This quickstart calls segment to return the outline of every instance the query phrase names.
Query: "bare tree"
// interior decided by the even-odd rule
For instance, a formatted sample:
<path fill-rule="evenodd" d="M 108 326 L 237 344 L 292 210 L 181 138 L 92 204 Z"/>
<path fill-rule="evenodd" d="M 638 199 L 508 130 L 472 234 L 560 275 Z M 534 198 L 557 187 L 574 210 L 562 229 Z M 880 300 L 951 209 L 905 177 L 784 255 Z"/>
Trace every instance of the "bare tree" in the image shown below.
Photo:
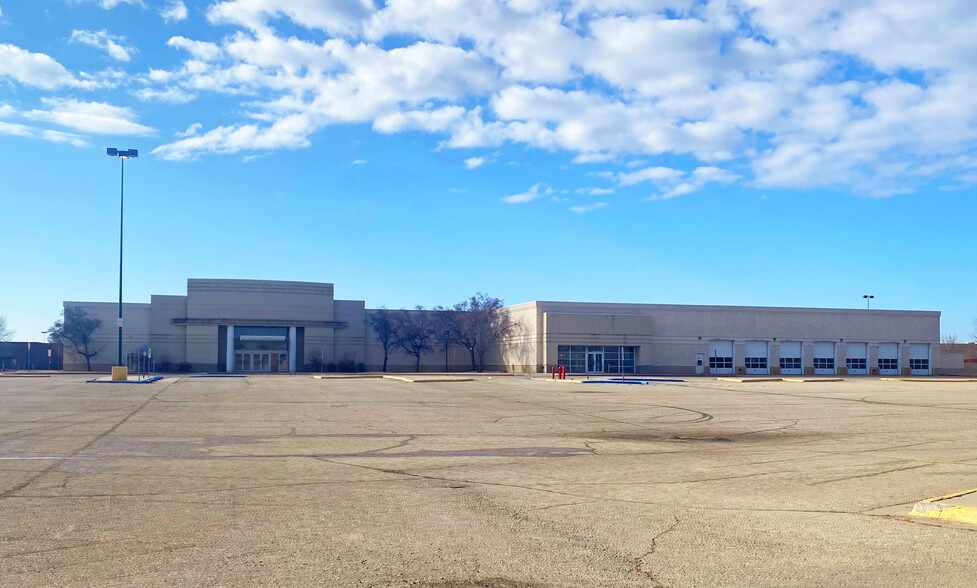
<path fill-rule="evenodd" d="M 466 300 L 455 305 L 450 309 L 439 308 L 446 323 L 449 324 L 457 342 L 469 350 L 473 370 L 484 371 L 484 355 L 490 349 L 512 333 L 513 329 L 511 318 L 501 299 L 495 298 L 483 293 L 477 293 Z"/>
<path fill-rule="evenodd" d="M 4 316 L 0 316 L 0 342 L 9 341 L 14 335 L 15 331 L 9 328 L 7 324 L 7 320 Z"/>
<path fill-rule="evenodd" d="M 425 310 L 423 306 L 418 306 L 413 310 L 400 310 L 393 314 L 393 321 L 397 337 L 397 342 L 404 351 L 415 358 L 415 371 L 419 372 L 420 358 L 425 351 L 432 351 L 431 341 L 436 332 L 437 326 L 433 315 Z"/>
<path fill-rule="evenodd" d="M 102 349 L 101 345 L 95 343 L 92 338 L 93 334 L 101 325 L 101 320 L 89 318 L 85 309 L 77 307 L 67 307 L 62 313 L 63 319 L 55 321 L 54 325 L 47 331 L 49 342 L 62 344 L 66 341 L 71 343 L 77 353 L 85 357 L 87 370 L 91 372 L 91 358 L 97 356 Z"/>
<path fill-rule="evenodd" d="M 953 353 L 957 352 L 958 339 L 956 334 L 941 334 L 940 349 L 942 353 Z"/>
<path fill-rule="evenodd" d="M 398 344 L 398 335 L 393 313 L 392 313 L 382 306 L 368 316 L 367 322 L 374 331 L 384 350 L 384 355 L 382 371 L 386 373 L 387 369 L 389 350 Z"/>

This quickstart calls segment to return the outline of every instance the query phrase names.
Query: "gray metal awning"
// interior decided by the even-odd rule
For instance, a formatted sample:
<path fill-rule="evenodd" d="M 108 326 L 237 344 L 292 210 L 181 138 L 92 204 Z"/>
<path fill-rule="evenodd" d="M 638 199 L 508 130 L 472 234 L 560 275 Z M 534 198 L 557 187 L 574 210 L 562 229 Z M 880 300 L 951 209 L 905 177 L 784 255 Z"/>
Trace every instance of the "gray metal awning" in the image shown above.
<path fill-rule="evenodd" d="M 261 319 L 231 318 L 173 318 L 170 322 L 175 325 L 190 326 L 238 325 L 243 326 L 304 327 L 319 327 L 343 329 L 348 328 L 349 323 L 342 321 L 317 321 L 295 320 Z"/>

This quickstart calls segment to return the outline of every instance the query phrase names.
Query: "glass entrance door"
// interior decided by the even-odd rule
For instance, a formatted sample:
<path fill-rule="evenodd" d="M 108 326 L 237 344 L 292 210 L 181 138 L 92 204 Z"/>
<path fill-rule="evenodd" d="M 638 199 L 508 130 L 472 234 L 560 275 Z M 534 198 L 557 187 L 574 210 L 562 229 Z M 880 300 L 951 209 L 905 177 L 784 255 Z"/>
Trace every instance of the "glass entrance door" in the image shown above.
<path fill-rule="evenodd" d="M 274 353 L 267 351 L 239 351 L 235 353 L 235 371 L 254 372 L 287 371 L 287 354 L 281 353 Z"/>
<path fill-rule="evenodd" d="M 599 352 L 588 352 L 587 357 L 587 373 L 604 373 L 603 360 L 603 353 Z"/>

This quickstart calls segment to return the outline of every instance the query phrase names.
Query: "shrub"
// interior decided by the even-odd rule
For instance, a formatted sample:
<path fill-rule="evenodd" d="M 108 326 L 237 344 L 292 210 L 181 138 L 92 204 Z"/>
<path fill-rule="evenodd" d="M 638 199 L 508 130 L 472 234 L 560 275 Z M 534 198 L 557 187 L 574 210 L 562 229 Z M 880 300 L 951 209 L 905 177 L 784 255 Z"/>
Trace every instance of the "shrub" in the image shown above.
<path fill-rule="evenodd" d="M 163 356 L 157 360 L 156 365 L 156 370 L 159 372 L 169 372 L 173 371 L 173 364 L 168 356 Z"/>
<path fill-rule="evenodd" d="M 306 367 L 307 371 L 313 371 L 318 372 L 323 371 L 324 364 L 322 358 L 319 353 L 313 352 L 309 357 Z"/>
<path fill-rule="evenodd" d="M 177 368 L 177 372 L 185 373 L 192 371 L 192 364 L 188 362 L 184 361 L 179 364 Z"/>

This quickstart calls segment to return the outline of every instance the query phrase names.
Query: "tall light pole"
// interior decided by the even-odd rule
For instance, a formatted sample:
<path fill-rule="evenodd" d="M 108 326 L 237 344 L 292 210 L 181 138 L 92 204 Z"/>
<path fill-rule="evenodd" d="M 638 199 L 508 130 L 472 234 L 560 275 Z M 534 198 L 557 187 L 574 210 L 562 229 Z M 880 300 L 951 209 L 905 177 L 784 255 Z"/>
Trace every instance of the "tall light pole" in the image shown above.
<path fill-rule="evenodd" d="M 107 148 L 107 156 L 119 157 L 121 165 L 120 194 L 120 252 L 119 275 L 119 282 L 118 327 L 118 354 L 117 365 L 122 367 L 122 343 L 123 321 L 122 293 L 123 277 L 123 229 L 124 207 L 124 163 L 126 159 L 138 157 L 138 150 L 134 149 L 122 150 L 114 148 Z"/>
<path fill-rule="evenodd" d="M 872 295 L 864 295 L 861 297 L 866 300 L 867 308 L 868 309 L 870 309 L 870 305 L 871 301 L 876 296 Z"/>

